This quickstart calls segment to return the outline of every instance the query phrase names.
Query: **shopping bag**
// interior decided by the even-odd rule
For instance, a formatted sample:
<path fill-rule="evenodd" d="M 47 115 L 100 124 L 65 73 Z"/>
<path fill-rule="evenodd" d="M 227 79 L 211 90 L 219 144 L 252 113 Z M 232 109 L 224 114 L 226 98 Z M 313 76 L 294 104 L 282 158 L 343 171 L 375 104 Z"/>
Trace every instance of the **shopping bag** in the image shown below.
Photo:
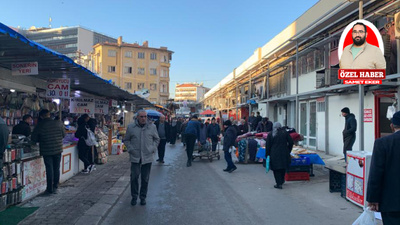
<path fill-rule="evenodd" d="M 266 161 L 266 173 L 268 173 L 270 169 L 270 156 L 267 156 Z"/>
<path fill-rule="evenodd" d="M 374 212 L 369 209 L 369 207 L 367 207 L 364 211 L 356 220 L 352 225 L 376 225 L 377 223 L 375 217 Z"/>
<path fill-rule="evenodd" d="M 95 135 L 90 129 L 86 128 L 87 130 L 87 139 L 85 139 L 85 142 L 87 146 L 93 146 L 97 145 L 97 141 Z"/>
<path fill-rule="evenodd" d="M 235 163 L 239 161 L 237 157 L 235 152 L 236 150 L 236 148 L 235 147 L 231 147 L 230 150 L 231 155 L 233 163 L 234 162 Z"/>

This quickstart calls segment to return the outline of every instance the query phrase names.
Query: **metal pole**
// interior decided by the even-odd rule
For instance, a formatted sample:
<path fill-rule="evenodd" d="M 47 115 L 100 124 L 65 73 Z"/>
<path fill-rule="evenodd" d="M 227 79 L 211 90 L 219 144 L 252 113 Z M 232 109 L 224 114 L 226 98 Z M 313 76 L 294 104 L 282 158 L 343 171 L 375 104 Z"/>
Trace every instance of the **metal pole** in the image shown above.
<path fill-rule="evenodd" d="M 359 150 L 364 151 L 364 123 L 363 119 L 364 115 L 364 85 L 359 85 L 359 110 L 360 108 L 359 115 L 359 125 L 360 123 L 359 129 L 360 133 L 359 144 Z M 359 19 L 363 19 L 363 1 L 361 0 L 359 2 Z"/>
<path fill-rule="evenodd" d="M 268 60 L 267 67 L 267 73 L 266 80 L 267 78 L 266 83 L 267 83 L 266 86 L 266 99 L 269 100 L 270 96 L 270 73 L 269 62 Z M 267 108 L 266 111 L 268 118 L 269 116 L 269 110 L 270 104 L 269 106 L 269 101 L 267 101 L 266 108 Z"/>
<path fill-rule="evenodd" d="M 299 128 L 298 130 L 299 124 L 298 120 L 299 114 L 299 99 L 298 94 L 299 90 L 299 82 L 298 65 L 298 40 L 296 40 L 296 96 L 295 105 L 296 103 L 295 110 L 295 128 L 297 132 L 299 132 Z"/>

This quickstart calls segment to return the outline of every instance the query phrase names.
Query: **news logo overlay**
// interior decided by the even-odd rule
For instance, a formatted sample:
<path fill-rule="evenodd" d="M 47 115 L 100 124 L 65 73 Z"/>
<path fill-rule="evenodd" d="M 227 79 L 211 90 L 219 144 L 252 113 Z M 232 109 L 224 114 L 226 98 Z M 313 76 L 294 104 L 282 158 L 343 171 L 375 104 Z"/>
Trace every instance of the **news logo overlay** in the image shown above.
<path fill-rule="evenodd" d="M 382 84 L 382 80 L 386 79 L 386 62 L 384 56 L 384 47 L 382 37 L 378 30 L 371 22 L 364 20 L 356 20 L 348 25 L 344 30 L 339 41 L 339 45 L 338 52 L 340 68 L 338 72 L 338 79 L 343 80 L 343 84 Z"/>

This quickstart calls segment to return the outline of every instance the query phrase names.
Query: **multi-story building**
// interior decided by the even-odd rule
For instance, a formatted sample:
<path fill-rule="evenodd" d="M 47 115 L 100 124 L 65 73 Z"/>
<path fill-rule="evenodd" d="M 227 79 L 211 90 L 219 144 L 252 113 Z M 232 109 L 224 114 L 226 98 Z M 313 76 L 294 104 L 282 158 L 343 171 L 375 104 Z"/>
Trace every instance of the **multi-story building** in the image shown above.
<path fill-rule="evenodd" d="M 132 93 L 139 92 L 149 92 L 148 100 L 153 103 L 165 105 L 169 97 L 169 70 L 173 52 L 167 49 L 167 47 L 153 48 L 149 47 L 147 40 L 141 45 L 134 43 L 135 44 L 122 43 L 122 37 L 119 37 L 117 43 L 99 43 L 93 46 L 93 51 L 89 57 L 92 62 L 88 64 L 94 72 L 98 74 L 103 78 L 109 80 L 116 85 Z"/>
<path fill-rule="evenodd" d="M 175 89 L 175 101 L 178 102 L 188 101 L 197 102 L 201 101 L 204 97 L 204 96 L 210 89 L 206 87 L 204 87 L 202 83 L 198 84 L 199 83 L 185 83 L 181 84 L 177 83 Z"/>
<path fill-rule="evenodd" d="M 41 44 L 73 59 L 77 58 L 81 55 L 86 55 L 93 50 L 91 49 L 95 44 L 107 42 L 112 43 L 116 43 L 117 39 L 113 38 L 91 30 L 78 26 L 76 27 L 45 28 L 40 28 L 32 27 L 27 30 L 19 29 L 21 30 L 17 30 L 24 35 L 29 39 Z"/>

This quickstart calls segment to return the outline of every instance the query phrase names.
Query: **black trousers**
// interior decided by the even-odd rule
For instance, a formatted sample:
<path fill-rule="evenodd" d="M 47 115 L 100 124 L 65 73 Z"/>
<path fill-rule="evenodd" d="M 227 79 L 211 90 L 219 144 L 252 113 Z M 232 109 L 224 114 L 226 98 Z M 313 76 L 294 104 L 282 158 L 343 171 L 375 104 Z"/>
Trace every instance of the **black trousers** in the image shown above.
<path fill-rule="evenodd" d="M 89 155 L 89 151 L 91 156 L 91 147 L 85 146 L 78 146 L 78 154 L 79 158 L 84 164 L 84 169 L 87 169 L 90 164 L 91 166 L 92 162 L 93 161 L 90 161 Z"/>
<path fill-rule="evenodd" d="M 60 178 L 60 170 L 61 154 L 56 154 L 58 155 L 43 156 L 44 161 L 45 165 L 46 173 L 47 186 L 46 191 L 52 193 L 56 188 L 57 190 L 58 186 Z"/>
<path fill-rule="evenodd" d="M 187 156 L 188 162 L 191 162 L 192 160 L 194 148 L 196 139 L 197 139 L 197 136 L 192 134 L 186 134 L 185 138 L 186 140 L 186 146 Z"/>
<path fill-rule="evenodd" d="M 381 212 L 382 217 L 384 225 L 399 225 L 400 223 L 400 212 Z"/>
<path fill-rule="evenodd" d="M 224 157 L 227 163 L 227 168 L 225 168 L 229 170 L 235 168 L 236 168 L 236 167 L 233 162 L 231 154 L 229 151 L 229 150 L 225 151 L 224 152 Z"/>
<path fill-rule="evenodd" d="M 277 185 L 282 185 L 284 183 L 284 179 L 286 171 L 285 169 L 279 169 L 277 170 L 273 170 L 275 180 Z"/>
<path fill-rule="evenodd" d="M 146 199 L 150 174 L 151 168 L 152 163 L 142 164 L 140 163 L 142 162 L 136 163 L 131 162 L 131 193 L 132 199 L 137 199 L 138 195 L 140 199 Z M 139 176 L 141 177 L 140 194 L 139 196 Z"/>
<path fill-rule="evenodd" d="M 213 136 L 211 137 L 212 145 L 212 151 L 216 151 L 216 150 L 218 143 L 218 136 Z"/>
<path fill-rule="evenodd" d="M 165 139 L 160 139 L 160 142 L 158 146 L 158 156 L 160 161 L 164 161 L 165 151 L 167 140 Z"/>

